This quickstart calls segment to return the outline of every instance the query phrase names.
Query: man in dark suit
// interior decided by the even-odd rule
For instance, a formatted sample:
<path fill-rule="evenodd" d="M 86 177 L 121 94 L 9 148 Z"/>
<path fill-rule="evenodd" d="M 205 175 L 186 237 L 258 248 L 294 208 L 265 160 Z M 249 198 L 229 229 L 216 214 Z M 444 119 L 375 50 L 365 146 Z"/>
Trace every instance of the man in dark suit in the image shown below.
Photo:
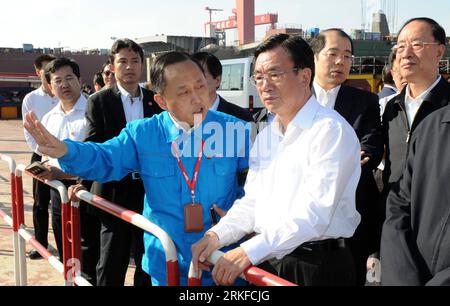
<path fill-rule="evenodd" d="M 352 238 L 348 239 L 355 263 L 357 274 L 357 285 L 365 285 L 367 270 L 366 265 L 368 256 L 378 250 L 381 232 L 380 208 L 378 204 L 379 192 L 372 171 L 376 169 L 382 158 L 383 152 L 383 142 L 381 130 L 380 113 L 377 95 L 355 88 L 342 85 L 349 75 L 352 61 L 353 47 L 352 40 L 346 33 L 339 29 L 330 29 L 321 32 L 317 38 L 312 42 L 312 48 L 314 52 L 316 73 L 314 83 L 314 91 L 319 103 L 326 107 L 334 109 L 347 120 L 354 129 L 359 139 L 361 146 L 361 163 L 362 169 L 361 176 L 356 193 L 356 207 L 361 216 L 361 221 Z"/>
<path fill-rule="evenodd" d="M 406 22 L 400 31 L 397 42 L 393 49 L 397 54 L 401 74 L 408 84 L 398 96 L 387 103 L 383 118 L 383 127 L 386 146 L 386 160 L 383 178 L 385 185 L 385 195 L 391 190 L 397 193 L 398 182 L 404 171 L 414 171 L 414 168 L 405 170 L 406 161 L 410 150 L 414 150 L 410 143 L 411 136 L 420 126 L 422 121 L 433 112 L 449 104 L 450 100 L 449 84 L 439 73 L 439 64 L 445 52 L 446 37 L 445 30 L 434 20 L 427 18 L 415 18 Z M 382 284 L 409 284 L 402 279 L 408 276 L 410 271 L 401 270 L 406 263 L 400 263 L 406 257 L 410 264 L 414 261 L 424 265 L 429 258 L 425 259 L 419 256 L 404 256 L 406 251 L 397 247 L 412 247 L 411 239 L 416 236 L 418 223 L 424 218 L 421 214 L 430 214 L 430 222 L 435 212 L 427 208 L 426 211 L 411 211 L 414 207 L 395 200 L 387 202 L 386 220 L 383 226 L 381 249 L 381 270 Z M 422 193 L 422 185 L 415 185 L 417 190 L 410 190 L 413 197 L 419 195 L 423 196 L 423 201 L 428 201 L 428 197 L 434 199 L 435 195 L 428 193 Z M 423 138 L 434 138 L 433 134 L 424 134 L 429 129 L 425 129 L 418 136 L 417 143 L 424 144 L 429 143 Z M 414 228 L 413 232 L 405 229 L 405 225 L 409 221 Z M 427 281 L 429 274 L 421 274 L 421 283 Z M 436 185 L 436 193 L 442 194 L 447 188 L 439 190 Z M 436 128 L 430 128 L 430 132 L 442 133 Z M 431 273 L 435 268 L 434 264 L 428 267 Z M 432 164 L 436 167 L 446 167 L 442 164 Z M 439 221 L 431 225 L 439 228 Z M 437 159 L 432 153 L 429 159 Z M 440 176 L 424 176 L 435 179 Z M 433 239 L 432 232 L 428 239 Z M 434 179 L 430 181 L 439 184 Z M 444 197 L 441 202 L 446 203 Z M 446 154 L 444 149 L 441 154 Z M 422 237 L 427 240 L 427 235 Z M 428 191 L 433 190 L 431 186 Z M 436 169 L 436 173 L 441 170 Z M 399 273 L 404 273 L 403 277 Z M 441 149 L 436 148 L 437 152 Z M 423 169 L 432 170 L 424 167 Z"/>
<path fill-rule="evenodd" d="M 207 80 L 210 99 L 211 107 L 210 109 L 225 113 L 236 117 L 240 119 L 248 122 L 252 122 L 253 118 L 250 112 L 243 108 L 229 102 L 216 93 L 217 90 L 220 86 L 222 78 L 222 66 L 219 59 L 212 54 L 205 52 L 197 52 L 192 55 L 193 59 L 200 63 L 204 70 L 206 79 Z"/>
<path fill-rule="evenodd" d="M 87 134 L 86 141 L 102 143 L 118 135 L 128 122 L 139 119 L 150 117 L 162 111 L 154 101 L 152 92 L 140 87 L 139 82 L 143 69 L 143 52 L 141 47 L 133 41 L 126 39 L 115 41 L 109 55 L 112 69 L 117 80 L 117 84 L 110 88 L 105 89 L 89 97 L 86 114 L 87 122 Z M 100 245 L 100 258 L 97 265 L 97 285 L 106 286 L 122 286 L 124 282 L 130 256 L 130 247 L 133 243 L 136 268 L 134 279 L 134 285 L 151 285 L 150 277 L 141 270 L 141 259 L 144 252 L 143 241 L 143 231 L 111 215 L 104 212 L 97 211 L 101 222 Z M 131 173 L 121 180 L 105 183 L 94 182 L 91 189 L 93 193 L 133 211 L 142 213 L 144 193 L 143 185 L 138 173 Z"/>

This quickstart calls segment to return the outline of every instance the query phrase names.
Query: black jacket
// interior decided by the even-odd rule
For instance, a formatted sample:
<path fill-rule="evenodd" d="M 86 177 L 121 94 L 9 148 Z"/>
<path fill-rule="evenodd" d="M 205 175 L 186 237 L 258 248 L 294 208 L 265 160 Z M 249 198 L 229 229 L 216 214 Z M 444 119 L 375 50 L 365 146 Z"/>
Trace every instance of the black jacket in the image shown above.
<path fill-rule="evenodd" d="M 373 170 L 377 168 L 383 156 L 383 142 L 380 117 L 379 100 L 377 95 L 367 91 L 343 85 L 340 89 L 335 104 L 335 109 L 353 128 L 357 135 L 361 145 L 361 151 L 366 151 L 365 156 L 370 157 L 369 162 L 362 167 L 361 177 L 356 192 L 356 208 L 361 215 L 361 222 L 350 241 L 352 249 L 358 248 L 357 253 L 366 256 L 378 250 L 381 236 L 382 214 L 379 205 L 379 192 L 373 174 Z"/>
<path fill-rule="evenodd" d="M 104 89 L 89 97 L 86 110 L 87 130 L 87 135 L 85 141 L 89 141 L 101 143 L 119 135 L 121 131 L 126 125 L 126 119 L 119 89 L 117 85 L 110 88 Z M 119 204 L 133 210 L 137 210 L 136 203 L 128 203 L 126 191 L 131 181 L 130 175 L 126 175 L 121 181 L 116 181 L 105 183 L 94 182 L 91 189 L 91 192 L 108 200 Z M 150 117 L 161 112 L 162 110 L 153 99 L 154 93 L 142 88 L 143 96 L 143 103 L 144 117 Z"/>
<path fill-rule="evenodd" d="M 431 113 L 440 108 L 447 105 L 450 100 L 450 84 L 443 77 L 427 96 L 418 111 L 415 117 L 411 128 L 409 128 L 408 119 L 405 110 L 405 104 L 406 86 L 401 93 L 397 96 L 387 103 L 383 117 L 383 131 L 386 149 L 386 157 L 385 168 L 383 174 L 383 180 L 388 191 L 389 187 L 397 182 L 404 170 L 409 148 L 409 142 L 412 134 L 421 121 Z"/>
<path fill-rule="evenodd" d="M 253 122 L 253 118 L 251 113 L 247 110 L 243 108 L 229 102 L 224 99 L 220 96 L 219 95 L 220 101 L 217 110 L 217 111 L 225 113 L 236 117 L 247 122 Z"/>
<path fill-rule="evenodd" d="M 429 115 L 413 133 L 407 164 L 399 183 L 390 192 L 387 204 L 387 214 L 383 229 L 381 251 L 382 285 L 450 285 L 450 187 L 449 183 L 450 171 L 450 105 Z"/>

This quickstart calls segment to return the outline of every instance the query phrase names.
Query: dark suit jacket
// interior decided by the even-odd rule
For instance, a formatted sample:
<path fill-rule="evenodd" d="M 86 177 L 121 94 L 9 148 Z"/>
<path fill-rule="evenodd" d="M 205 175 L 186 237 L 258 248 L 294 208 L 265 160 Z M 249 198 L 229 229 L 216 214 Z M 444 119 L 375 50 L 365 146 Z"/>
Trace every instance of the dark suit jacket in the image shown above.
<path fill-rule="evenodd" d="M 361 222 L 351 240 L 353 245 L 357 246 L 361 254 L 368 255 L 378 250 L 381 236 L 382 214 L 379 202 L 379 192 L 372 171 L 376 169 L 382 158 L 384 149 L 383 144 L 378 96 L 370 92 L 343 85 L 340 89 L 335 104 L 335 110 L 352 126 L 356 133 L 361 144 L 361 150 L 366 152 L 366 156 L 370 157 L 370 161 L 362 167 L 361 177 L 356 192 L 356 207 L 361 216 Z"/>
<path fill-rule="evenodd" d="M 387 103 L 383 116 L 383 131 L 386 148 L 386 157 L 385 168 L 383 173 L 383 177 L 385 185 L 385 189 L 389 189 L 392 185 L 396 183 L 404 170 L 409 148 L 409 142 L 410 136 L 423 119 L 433 112 L 449 104 L 450 100 L 450 85 L 443 76 L 438 83 L 425 98 L 423 103 L 418 110 L 410 129 L 409 125 L 404 102 L 407 88 L 405 87 L 402 92 Z"/>
<path fill-rule="evenodd" d="M 413 134 L 406 166 L 403 175 L 398 184 L 391 191 L 388 198 L 386 218 L 383 228 L 381 251 L 382 285 L 450 285 L 450 190 L 449 186 L 450 168 L 450 105 L 434 112 L 421 122 Z"/>
<path fill-rule="evenodd" d="M 87 135 L 85 141 L 89 141 L 102 143 L 114 137 L 118 136 L 121 131 L 126 125 L 126 119 L 121 98 L 120 92 L 117 86 L 108 89 L 104 89 L 93 95 L 88 99 L 86 111 L 87 129 Z M 127 202 L 125 191 L 131 180 L 130 175 L 128 175 L 120 181 L 116 181 L 105 183 L 94 182 L 91 189 L 91 192 L 113 202 L 117 203 L 130 209 L 137 209 L 136 204 Z M 153 98 L 154 93 L 142 88 L 143 96 L 143 103 L 144 117 L 150 117 L 162 111 Z"/>
<path fill-rule="evenodd" d="M 253 122 L 253 118 L 251 113 L 247 110 L 243 108 L 229 102 L 224 99 L 220 96 L 219 95 L 220 101 L 217 110 L 217 111 L 225 113 L 236 117 L 247 122 Z"/>

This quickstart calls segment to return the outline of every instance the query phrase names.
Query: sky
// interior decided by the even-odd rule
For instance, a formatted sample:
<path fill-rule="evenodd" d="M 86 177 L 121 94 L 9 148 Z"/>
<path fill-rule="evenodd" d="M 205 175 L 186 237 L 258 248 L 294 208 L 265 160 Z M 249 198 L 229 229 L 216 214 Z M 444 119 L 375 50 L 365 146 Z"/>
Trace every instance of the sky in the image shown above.
<path fill-rule="evenodd" d="M 204 23 L 210 19 L 205 6 L 224 10 L 212 14 L 213 21 L 225 20 L 232 15 L 232 10 L 236 4 L 236 0 L 13 0 L 0 2 L 0 47 L 21 48 L 23 43 L 30 43 L 36 48 L 50 47 L 62 47 L 73 50 L 101 48 L 110 48 L 114 38 L 136 38 L 160 34 L 171 35 L 204 36 Z M 255 0 L 255 14 L 278 13 L 279 25 L 294 25 L 305 29 L 316 27 L 323 29 L 333 27 L 339 27 L 350 33 L 351 29 L 361 28 L 361 0 Z M 450 36 L 450 0 L 398 0 L 398 27 L 409 18 L 423 16 L 433 18 L 445 28 L 448 36 Z M 393 0 L 367 0 L 368 14 L 381 8 L 381 3 Z M 230 43 L 238 39 L 236 31 L 231 29 L 227 34 L 227 41 Z M 257 26 L 256 39 L 260 40 L 263 36 L 267 26 Z"/>

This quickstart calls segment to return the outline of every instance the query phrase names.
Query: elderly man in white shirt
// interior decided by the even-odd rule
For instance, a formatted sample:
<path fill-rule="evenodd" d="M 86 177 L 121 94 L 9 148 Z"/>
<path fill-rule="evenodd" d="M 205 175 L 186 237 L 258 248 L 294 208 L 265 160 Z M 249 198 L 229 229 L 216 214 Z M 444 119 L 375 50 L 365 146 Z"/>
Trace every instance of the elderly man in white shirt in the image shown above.
<path fill-rule="evenodd" d="M 259 134 L 251 152 L 250 167 L 245 188 L 245 197 L 236 201 L 225 217 L 192 247 L 194 268 L 208 269 L 206 260 L 214 250 L 237 241 L 249 233 L 256 232 L 255 236 L 228 252 L 216 264 L 212 273 L 216 284 L 229 285 L 249 266 L 258 264 L 281 277 L 301 285 L 355 285 L 355 272 L 351 254 L 343 238 L 351 237 L 360 221 L 360 217 L 355 207 L 355 193 L 361 171 L 359 142 L 351 126 L 335 111 L 322 107 L 312 95 L 311 90 L 314 73 L 314 58 L 312 50 L 303 39 L 283 34 L 273 36 L 257 48 L 255 55 L 256 60 L 255 74 L 252 78 L 267 109 L 277 115 L 275 121 Z"/>
<path fill-rule="evenodd" d="M 41 86 L 37 89 L 31 92 L 24 97 L 22 105 L 22 110 L 23 120 L 25 120 L 25 114 L 31 111 L 35 113 L 37 118 L 41 120 L 46 113 L 56 106 L 58 100 L 53 94 L 50 87 L 45 78 L 45 66 L 56 57 L 52 55 L 44 54 L 39 56 L 34 60 L 34 64 L 36 75 L 41 79 Z M 47 249 L 48 243 L 48 225 L 49 219 L 48 208 L 50 201 L 50 187 L 39 181 L 34 178 L 32 182 L 33 192 L 33 224 L 36 239 Z M 37 151 L 37 145 L 33 137 L 24 128 L 24 134 L 26 142 L 33 153 L 31 159 L 31 163 L 41 160 L 41 156 Z M 38 259 L 43 257 L 33 248 L 28 255 L 30 259 Z"/>

